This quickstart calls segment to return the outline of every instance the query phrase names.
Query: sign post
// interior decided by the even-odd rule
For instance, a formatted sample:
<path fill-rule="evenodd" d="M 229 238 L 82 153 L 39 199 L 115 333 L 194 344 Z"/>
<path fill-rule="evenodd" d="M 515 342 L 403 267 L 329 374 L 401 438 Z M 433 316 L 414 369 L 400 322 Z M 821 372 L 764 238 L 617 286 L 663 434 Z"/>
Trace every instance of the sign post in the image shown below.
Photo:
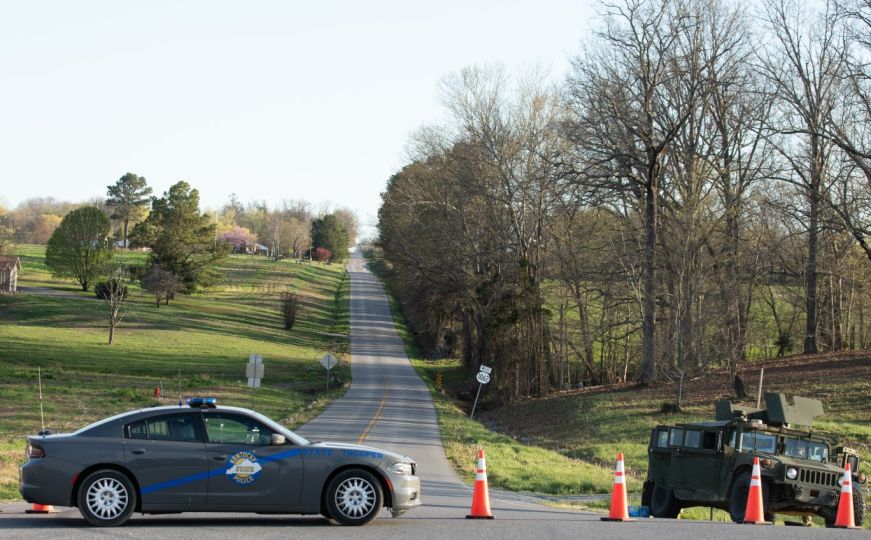
<path fill-rule="evenodd" d="M 246 367 L 246 376 L 248 379 L 248 386 L 252 389 L 251 394 L 252 408 L 254 408 L 255 392 L 261 385 L 261 380 L 264 376 L 265 366 L 262 361 L 262 356 L 258 354 L 251 354 L 249 357 L 249 361 Z"/>
<path fill-rule="evenodd" d="M 478 388 L 472 410 L 470 414 L 470 419 L 473 419 L 475 411 L 482 387 L 490 382 L 491 376 L 492 368 L 484 365 L 480 365 L 479 371 L 476 375 L 476 380 L 479 384 L 479 388 Z"/>
<path fill-rule="evenodd" d="M 328 353 L 320 360 L 321 365 L 325 368 L 326 372 L 326 387 L 327 393 L 329 390 L 329 382 L 331 369 L 338 364 L 338 361 L 332 354 Z"/>

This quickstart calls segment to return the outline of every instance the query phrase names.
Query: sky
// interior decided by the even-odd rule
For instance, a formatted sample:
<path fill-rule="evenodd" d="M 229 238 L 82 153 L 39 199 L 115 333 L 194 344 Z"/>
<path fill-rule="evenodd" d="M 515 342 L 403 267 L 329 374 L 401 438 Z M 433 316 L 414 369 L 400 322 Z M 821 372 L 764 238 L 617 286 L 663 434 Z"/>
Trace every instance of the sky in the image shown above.
<path fill-rule="evenodd" d="M 438 121 L 445 115 L 437 99 L 437 85 L 445 75 L 471 65 L 502 63 L 511 72 L 542 63 L 557 81 L 565 75 L 596 10 L 592 0 L 317 1 L 84 1 L 27 2 L 0 0 L 0 198 L 11 207 L 30 197 L 49 196 L 77 202 L 104 195 L 107 187 L 128 171 L 145 177 L 158 195 L 180 179 L 200 190 L 202 207 L 218 208 L 235 192 L 242 201 L 304 199 L 318 206 L 346 206 L 357 212 L 364 225 L 373 223 L 387 179 L 405 164 L 404 148 L 410 134 L 422 125 Z"/>

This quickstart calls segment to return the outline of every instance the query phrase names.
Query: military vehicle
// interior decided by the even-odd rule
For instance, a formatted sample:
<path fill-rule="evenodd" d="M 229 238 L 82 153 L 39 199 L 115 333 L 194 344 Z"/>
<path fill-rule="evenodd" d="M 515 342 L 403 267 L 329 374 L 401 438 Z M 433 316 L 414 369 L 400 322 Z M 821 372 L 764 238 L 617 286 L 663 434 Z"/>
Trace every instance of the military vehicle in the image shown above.
<path fill-rule="evenodd" d="M 795 397 L 792 404 L 780 393 L 767 393 L 765 397 L 766 409 L 739 407 L 724 399 L 716 403 L 716 421 L 657 426 L 652 431 L 648 449 L 649 467 L 642 495 L 642 505 L 648 506 L 652 517 L 676 518 L 683 507 L 707 506 L 728 511 L 733 522 L 743 521 L 754 456 L 760 459 L 763 484 L 763 501 L 767 518 L 773 518 L 773 514 L 802 515 L 819 515 L 829 527 L 834 523 L 844 470 L 849 462 L 853 478 L 853 494 L 855 518 L 858 526 L 863 522 L 865 514 L 864 486 L 867 477 L 860 470 L 860 456 L 850 448 L 838 446 L 812 429 L 813 418 L 824 413 L 819 400 Z"/>

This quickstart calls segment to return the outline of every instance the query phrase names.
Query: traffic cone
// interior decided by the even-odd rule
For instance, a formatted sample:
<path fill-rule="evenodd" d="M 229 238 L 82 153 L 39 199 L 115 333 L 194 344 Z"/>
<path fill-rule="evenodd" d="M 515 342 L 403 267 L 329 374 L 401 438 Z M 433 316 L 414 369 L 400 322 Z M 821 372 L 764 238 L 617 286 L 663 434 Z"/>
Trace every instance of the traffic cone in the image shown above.
<path fill-rule="evenodd" d="M 473 494 L 473 499 L 470 514 L 465 517 L 468 519 L 494 519 L 490 509 L 487 475 L 486 470 L 485 458 L 483 449 L 479 449 L 476 472 L 476 477 Z"/>
<path fill-rule="evenodd" d="M 765 521 L 763 503 L 760 462 L 758 457 L 754 457 L 752 472 L 743 524 L 771 524 Z"/>
<path fill-rule="evenodd" d="M 57 513 L 58 511 L 54 509 L 54 507 L 50 505 L 45 505 L 33 503 L 32 508 L 24 511 L 28 514 L 48 514 Z"/>
<path fill-rule="evenodd" d="M 855 521 L 853 498 L 851 475 L 851 468 L 849 463 L 847 463 L 842 482 L 839 503 L 834 527 L 839 528 L 856 528 Z"/>
<path fill-rule="evenodd" d="M 628 511 L 628 495 L 626 485 L 624 459 L 621 451 L 618 454 L 610 504 L 609 516 L 600 518 L 603 521 L 635 521 L 634 519 L 630 519 Z"/>

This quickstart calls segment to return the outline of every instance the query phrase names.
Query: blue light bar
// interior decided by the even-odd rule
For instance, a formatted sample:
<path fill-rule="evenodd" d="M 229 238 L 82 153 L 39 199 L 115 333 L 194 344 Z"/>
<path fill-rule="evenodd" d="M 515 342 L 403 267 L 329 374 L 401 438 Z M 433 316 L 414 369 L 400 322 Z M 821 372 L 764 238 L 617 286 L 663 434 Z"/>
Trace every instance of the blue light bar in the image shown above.
<path fill-rule="evenodd" d="M 217 403 L 216 397 L 192 397 L 187 400 L 188 406 L 193 407 L 215 407 Z"/>

